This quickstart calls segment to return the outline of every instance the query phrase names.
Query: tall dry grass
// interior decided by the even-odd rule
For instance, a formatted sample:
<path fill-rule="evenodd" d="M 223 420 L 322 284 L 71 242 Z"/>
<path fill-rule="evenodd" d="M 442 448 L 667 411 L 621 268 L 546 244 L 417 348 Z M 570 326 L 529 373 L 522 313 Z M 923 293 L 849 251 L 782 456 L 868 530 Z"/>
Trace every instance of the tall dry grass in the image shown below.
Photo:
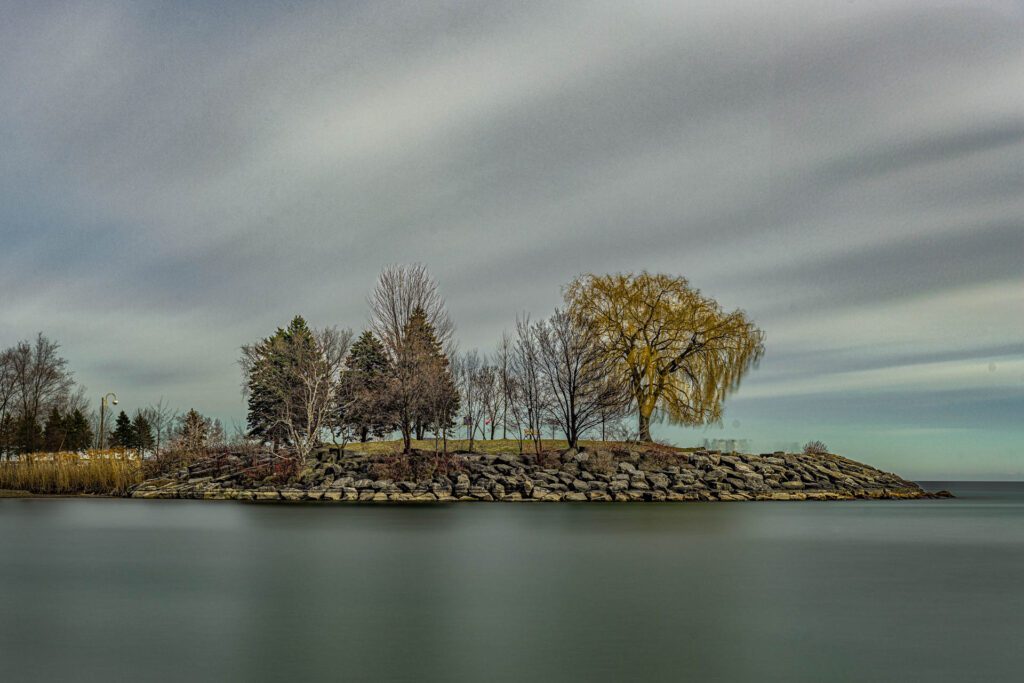
<path fill-rule="evenodd" d="M 138 456 L 133 452 L 121 450 L 90 450 L 82 454 L 65 452 L 55 453 L 36 453 L 20 456 L 19 460 L 10 462 L 0 462 L 0 489 L 11 489 L 43 494 L 82 494 L 123 495 L 133 486 L 141 482 L 143 478 Z"/>

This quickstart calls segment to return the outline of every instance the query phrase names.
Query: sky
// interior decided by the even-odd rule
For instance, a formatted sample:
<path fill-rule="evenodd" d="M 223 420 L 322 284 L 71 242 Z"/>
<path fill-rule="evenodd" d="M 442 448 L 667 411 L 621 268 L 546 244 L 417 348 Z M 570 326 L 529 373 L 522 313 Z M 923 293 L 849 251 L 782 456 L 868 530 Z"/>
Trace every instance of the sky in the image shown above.
<path fill-rule="evenodd" d="M 489 352 L 520 311 L 545 316 L 561 303 L 561 287 L 580 273 L 651 271 L 681 275 L 728 310 L 742 308 L 767 335 L 765 357 L 726 404 L 722 425 L 692 430 L 658 424 L 653 435 L 681 446 L 719 438 L 747 439 L 755 451 L 788 449 L 819 438 L 837 452 L 916 479 L 1024 479 L 1024 3 L 990 1 L 568 2 L 22 2 L 4 0 L 0 25 L 0 346 L 43 333 L 56 340 L 91 398 L 114 390 L 129 411 L 160 399 L 241 425 L 245 421 L 238 350 L 301 314 L 315 326 L 366 327 L 368 295 L 385 264 L 424 262 L 437 280 L 456 324 L 460 348 Z"/>

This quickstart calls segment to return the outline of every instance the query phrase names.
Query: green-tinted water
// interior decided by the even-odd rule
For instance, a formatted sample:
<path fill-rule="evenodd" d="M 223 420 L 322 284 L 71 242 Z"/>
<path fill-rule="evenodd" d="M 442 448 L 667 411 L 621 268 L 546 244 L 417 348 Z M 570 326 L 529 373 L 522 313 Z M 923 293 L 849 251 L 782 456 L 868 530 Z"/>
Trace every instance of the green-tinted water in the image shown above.
<path fill-rule="evenodd" d="M 695 504 L 457 504 L 440 506 L 256 505 L 209 502 L 58 499 L 0 500 L 0 681 L 115 680 L 610 680 L 1020 680 L 1024 675 L 1024 485 L 943 484 L 963 497 L 951 501 Z"/>

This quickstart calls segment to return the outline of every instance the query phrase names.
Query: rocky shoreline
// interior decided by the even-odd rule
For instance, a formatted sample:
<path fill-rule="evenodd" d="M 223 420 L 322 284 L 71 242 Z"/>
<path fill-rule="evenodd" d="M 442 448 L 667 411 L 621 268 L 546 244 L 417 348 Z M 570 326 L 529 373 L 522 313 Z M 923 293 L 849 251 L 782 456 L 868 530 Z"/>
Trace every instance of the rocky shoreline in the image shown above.
<path fill-rule="evenodd" d="M 130 492 L 132 498 L 269 501 L 376 502 L 409 502 L 416 503 L 462 501 L 537 502 L 617 502 L 893 499 L 949 497 L 949 492 L 930 493 L 897 476 L 840 456 L 774 453 L 757 455 L 700 450 L 651 453 L 643 450 L 567 450 L 551 454 L 538 464 L 535 457 L 511 453 L 493 455 L 473 453 L 456 455 L 445 463 L 448 472 L 413 481 L 382 476 L 379 459 L 330 447 L 313 452 L 304 471 L 285 484 L 249 480 L 240 472 L 220 473 L 201 463 L 179 470 L 174 476 L 147 480 Z M 434 453 L 420 453 L 417 457 L 434 458 Z"/>

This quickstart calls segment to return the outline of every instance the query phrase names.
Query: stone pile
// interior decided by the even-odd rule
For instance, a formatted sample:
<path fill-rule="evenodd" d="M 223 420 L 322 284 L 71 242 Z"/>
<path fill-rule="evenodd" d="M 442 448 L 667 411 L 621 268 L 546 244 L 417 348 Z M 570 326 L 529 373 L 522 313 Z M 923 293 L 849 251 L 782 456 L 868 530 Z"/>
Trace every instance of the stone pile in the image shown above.
<path fill-rule="evenodd" d="M 651 461 L 643 451 L 568 450 L 551 456 L 542 464 L 518 454 L 468 454 L 459 458 L 457 471 L 417 481 L 399 481 L 371 476 L 371 459 L 330 448 L 315 452 L 308 467 L 289 486 L 247 481 L 240 473 L 206 474 L 201 466 L 180 469 L 173 477 L 148 480 L 131 493 L 135 498 L 226 499 L 264 501 L 432 502 L 441 501 L 583 501 L 618 502 L 788 500 L 831 500 L 861 498 L 918 498 L 948 495 L 926 493 L 918 485 L 863 464 L 835 455 L 799 455 L 779 453 L 756 455 L 697 450 Z"/>

